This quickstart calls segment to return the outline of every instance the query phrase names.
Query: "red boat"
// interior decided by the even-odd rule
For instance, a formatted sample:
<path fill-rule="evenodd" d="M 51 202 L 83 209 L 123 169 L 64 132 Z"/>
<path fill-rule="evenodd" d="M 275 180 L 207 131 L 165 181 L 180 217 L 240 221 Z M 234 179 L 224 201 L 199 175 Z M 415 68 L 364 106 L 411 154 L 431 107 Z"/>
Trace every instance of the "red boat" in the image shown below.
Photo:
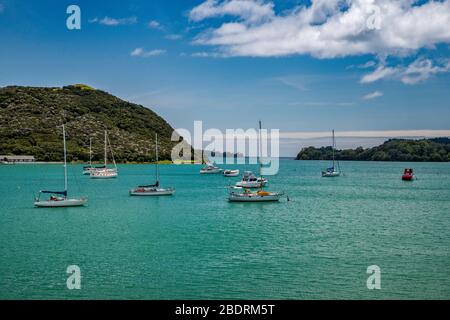
<path fill-rule="evenodd" d="M 404 174 L 402 176 L 402 180 L 409 181 L 413 180 L 414 178 L 413 169 L 411 168 L 405 168 L 404 170 Z"/>

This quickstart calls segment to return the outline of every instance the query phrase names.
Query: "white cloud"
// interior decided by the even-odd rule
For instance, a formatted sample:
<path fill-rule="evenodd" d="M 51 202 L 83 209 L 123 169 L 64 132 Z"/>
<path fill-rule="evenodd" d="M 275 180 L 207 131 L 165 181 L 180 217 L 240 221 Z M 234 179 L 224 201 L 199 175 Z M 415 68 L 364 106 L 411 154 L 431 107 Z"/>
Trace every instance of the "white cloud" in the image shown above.
<path fill-rule="evenodd" d="M 268 3 L 261 0 L 229 0 L 220 2 L 216 0 L 207 0 L 198 6 L 192 9 L 189 14 L 189 18 L 193 21 L 200 21 L 207 18 L 220 17 L 228 15 L 232 16 L 236 16 L 248 22 L 255 23 L 263 20 L 272 18 L 274 15 L 273 7 L 274 7 L 273 3 Z"/>
<path fill-rule="evenodd" d="M 282 13 L 275 13 L 272 1 L 254 0 L 208 0 L 191 10 L 189 15 L 191 20 L 198 21 L 208 18 L 227 16 L 237 17 L 235 21 L 225 22 L 216 28 L 201 33 L 193 43 L 218 47 L 226 56 L 254 56 L 265 57 L 308 54 L 320 58 L 331 58 L 366 54 L 402 56 L 413 53 L 422 48 L 431 48 L 439 43 L 450 43 L 450 4 L 450 0 L 432 1 L 421 4 L 413 0 L 312 0 L 310 5 L 301 5 Z M 381 28 L 372 28 L 370 22 L 374 15 L 374 8 L 379 8 L 379 14 L 375 16 Z"/>
<path fill-rule="evenodd" d="M 133 16 L 134 17 L 120 18 L 112 18 L 107 16 L 101 19 L 97 18 L 90 19 L 88 23 L 96 23 L 101 24 L 106 26 L 110 26 L 127 25 L 136 24 L 138 21 L 137 17 Z"/>
<path fill-rule="evenodd" d="M 368 69 L 376 66 L 378 64 L 375 61 L 371 60 L 363 64 L 359 65 L 351 65 L 346 68 L 347 69 L 355 69 L 353 68 L 362 69 Z"/>
<path fill-rule="evenodd" d="M 165 36 L 166 39 L 171 40 L 178 40 L 182 39 L 182 35 L 178 34 L 169 34 Z"/>
<path fill-rule="evenodd" d="M 384 65 L 380 65 L 372 72 L 363 76 L 360 82 L 363 83 L 371 83 L 379 80 L 385 78 L 389 77 L 393 75 L 397 72 L 394 68 L 385 67 Z"/>
<path fill-rule="evenodd" d="M 306 87 L 304 78 L 295 76 L 281 76 L 274 79 L 274 80 L 278 81 L 283 84 L 289 87 L 302 91 L 306 91 L 307 89 Z"/>
<path fill-rule="evenodd" d="M 222 57 L 222 55 L 215 52 L 207 52 L 203 51 L 201 52 L 195 52 L 191 54 L 191 57 L 204 58 L 210 57 L 215 58 Z"/>
<path fill-rule="evenodd" d="M 131 56 L 136 57 L 144 57 L 144 58 L 148 57 L 152 57 L 162 55 L 166 53 L 166 50 L 160 49 L 155 49 L 150 51 L 146 51 L 142 48 L 135 48 L 130 54 Z"/>
<path fill-rule="evenodd" d="M 426 80 L 431 76 L 440 73 L 450 72 L 450 59 L 447 59 L 439 64 L 434 63 L 431 59 L 419 58 L 407 66 L 386 67 L 383 62 L 372 72 L 363 76 L 360 81 L 362 83 L 371 83 L 382 79 L 389 80 L 399 80 L 405 84 L 413 85 Z"/>
<path fill-rule="evenodd" d="M 450 59 L 443 65 L 436 65 L 429 59 L 417 59 L 404 70 L 401 74 L 401 81 L 406 84 L 415 84 L 423 81 L 429 78 L 430 76 L 435 74 L 449 72 L 450 70 Z"/>
<path fill-rule="evenodd" d="M 366 100 L 370 100 L 375 99 L 384 95 L 383 92 L 379 91 L 375 91 L 375 92 L 370 93 L 364 96 L 363 99 Z"/>
<path fill-rule="evenodd" d="M 161 25 L 158 21 L 154 20 L 148 22 L 147 26 L 152 29 L 161 30 L 163 29 Z"/>

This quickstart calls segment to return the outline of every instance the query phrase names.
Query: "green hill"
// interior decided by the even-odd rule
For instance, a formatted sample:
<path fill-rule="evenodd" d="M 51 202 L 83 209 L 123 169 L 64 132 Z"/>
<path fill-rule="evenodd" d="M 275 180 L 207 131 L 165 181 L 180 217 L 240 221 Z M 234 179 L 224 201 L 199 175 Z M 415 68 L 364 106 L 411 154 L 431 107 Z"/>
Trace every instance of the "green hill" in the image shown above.
<path fill-rule="evenodd" d="M 410 140 L 404 139 L 391 139 L 379 146 L 366 149 L 360 147 L 356 149 L 338 150 L 335 151 L 335 156 L 337 160 L 393 161 L 436 162 L 446 162 L 450 161 L 450 138 L 435 138 L 433 139 Z M 332 147 L 326 147 L 318 148 L 312 147 L 302 148 L 295 159 L 300 160 L 332 160 Z"/>
<path fill-rule="evenodd" d="M 171 148 L 175 143 L 170 141 L 173 129 L 166 121 L 149 109 L 142 106 L 124 101 L 106 92 L 83 85 L 73 85 L 60 88 L 20 87 L 14 86 L 0 88 L 0 154 L 7 155 L 34 155 L 38 161 L 60 161 L 62 157 L 62 134 L 58 126 L 65 122 L 67 132 L 69 160 L 80 160 L 87 161 L 89 157 L 89 138 L 92 137 L 94 160 L 103 160 L 104 130 L 107 129 L 116 160 L 120 162 L 148 162 L 154 160 L 154 135 L 158 132 L 160 156 L 161 160 L 170 159 Z"/>

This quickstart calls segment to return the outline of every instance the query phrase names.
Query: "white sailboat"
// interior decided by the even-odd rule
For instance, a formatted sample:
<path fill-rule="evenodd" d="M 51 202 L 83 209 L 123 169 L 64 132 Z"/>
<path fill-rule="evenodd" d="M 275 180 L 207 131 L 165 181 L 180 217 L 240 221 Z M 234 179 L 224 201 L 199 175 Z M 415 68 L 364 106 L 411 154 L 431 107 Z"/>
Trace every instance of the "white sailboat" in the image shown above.
<path fill-rule="evenodd" d="M 107 179 L 116 178 L 118 175 L 118 171 L 111 145 L 107 134 L 107 131 L 105 129 L 105 136 L 104 157 L 104 167 L 102 168 L 96 168 L 90 171 L 90 177 L 94 179 Z M 109 145 L 109 147 L 111 152 L 114 168 L 108 168 L 107 163 L 107 149 Z"/>
<path fill-rule="evenodd" d="M 257 192 L 253 192 L 248 189 L 250 188 L 234 187 L 230 188 L 228 200 L 231 202 L 268 202 L 279 201 L 284 194 L 283 192 L 272 192 L 264 191 L 263 188 L 264 185 L 261 182 L 260 188 Z M 259 121 L 259 152 L 258 159 L 260 170 L 260 175 L 262 179 L 262 160 L 261 162 L 262 154 L 262 148 L 261 129 L 262 131 L 261 121 Z"/>
<path fill-rule="evenodd" d="M 67 165 L 67 158 L 66 145 L 65 128 L 62 124 L 63 135 L 64 155 L 64 191 L 40 191 L 38 197 L 36 197 L 34 204 L 37 207 L 45 207 L 49 208 L 53 207 L 71 207 L 82 206 L 87 203 L 87 198 L 83 197 L 79 198 L 68 198 L 68 188 Z M 40 200 L 42 194 L 51 194 L 50 198 L 47 200 Z"/>
<path fill-rule="evenodd" d="M 336 146 L 335 137 L 335 132 L 336 131 L 332 130 L 332 167 L 327 168 L 325 171 L 322 171 L 322 177 L 337 177 L 341 175 L 339 161 L 336 161 L 335 158 L 335 150 Z M 335 166 L 337 163 L 337 171 Z"/>
<path fill-rule="evenodd" d="M 89 165 L 83 167 L 83 175 L 90 175 L 92 171 L 103 169 L 106 167 L 104 166 L 95 166 L 97 167 L 92 166 L 92 138 L 90 138 L 89 143 Z"/>
<path fill-rule="evenodd" d="M 147 185 L 139 186 L 129 191 L 131 196 L 167 196 L 172 195 L 176 192 L 174 188 L 164 188 L 160 187 L 159 167 L 158 160 L 159 162 L 158 151 L 158 136 L 156 133 L 155 137 L 155 141 L 156 165 L 155 170 L 156 168 L 156 183 L 152 185 Z"/>

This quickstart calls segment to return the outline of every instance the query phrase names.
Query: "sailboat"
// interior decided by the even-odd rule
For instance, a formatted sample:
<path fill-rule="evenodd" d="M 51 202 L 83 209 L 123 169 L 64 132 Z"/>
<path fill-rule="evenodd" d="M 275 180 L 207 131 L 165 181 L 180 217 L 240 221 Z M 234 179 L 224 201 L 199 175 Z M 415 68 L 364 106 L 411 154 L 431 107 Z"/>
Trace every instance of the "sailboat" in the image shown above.
<path fill-rule="evenodd" d="M 336 161 L 335 158 L 335 151 L 336 147 L 335 136 L 335 132 L 336 131 L 332 130 L 332 158 L 333 164 L 332 162 L 332 167 L 327 168 L 326 171 L 322 171 L 322 177 L 335 177 L 340 176 L 341 172 L 340 173 L 340 168 L 339 161 Z M 335 165 L 337 162 L 337 169 L 336 171 Z"/>
<path fill-rule="evenodd" d="M 159 161 L 158 152 L 158 136 L 156 133 L 155 138 L 155 142 L 156 164 L 155 171 L 156 179 L 156 183 L 152 185 L 147 185 L 139 186 L 129 191 L 131 196 L 167 196 L 172 195 L 176 192 L 174 188 L 160 188 L 159 166 L 158 161 Z"/>
<path fill-rule="evenodd" d="M 230 188 L 228 200 L 231 202 L 266 202 L 279 201 L 284 194 L 283 192 L 269 192 L 263 190 L 264 184 L 260 184 L 260 188 L 257 192 L 253 192 L 249 190 L 249 188 L 236 187 L 236 186 Z M 258 157 L 259 167 L 260 172 L 259 173 L 262 179 L 262 160 L 261 162 L 262 154 L 262 145 L 261 132 L 262 128 L 261 121 L 259 121 L 259 153 Z"/>
<path fill-rule="evenodd" d="M 106 129 L 105 131 L 104 160 L 104 164 L 103 168 L 94 168 L 96 169 L 90 171 L 90 177 L 94 179 L 108 179 L 115 178 L 118 176 L 118 172 L 117 167 L 109 140 Z M 114 166 L 114 168 L 108 168 L 107 163 L 107 149 L 108 145 L 110 149 Z"/>
<path fill-rule="evenodd" d="M 64 155 L 64 191 L 40 191 L 38 197 L 36 197 L 34 204 L 37 207 L 71 207 L 82 206 L 87 203 L 87 198 L 83 197 L 79 198 L 68 198 L 68 188 L 67 165 L 67 158 L 66 145 L 65 128 L 62 124 L 63 135 Z M 40 200 L 42 194 L 51 194 L 50 198 L 47 200 Z"/>
<path fill-rule="evenodd" d="M 89 165 L 83 167 L 83 175 L 90 175 L 92 171 L 96 170 L 103 169 L 106 167 L 104 166 L 98 166 L 96 167 L 92 166 L 92 138 L 90 138 L 89 141 Z"/>

